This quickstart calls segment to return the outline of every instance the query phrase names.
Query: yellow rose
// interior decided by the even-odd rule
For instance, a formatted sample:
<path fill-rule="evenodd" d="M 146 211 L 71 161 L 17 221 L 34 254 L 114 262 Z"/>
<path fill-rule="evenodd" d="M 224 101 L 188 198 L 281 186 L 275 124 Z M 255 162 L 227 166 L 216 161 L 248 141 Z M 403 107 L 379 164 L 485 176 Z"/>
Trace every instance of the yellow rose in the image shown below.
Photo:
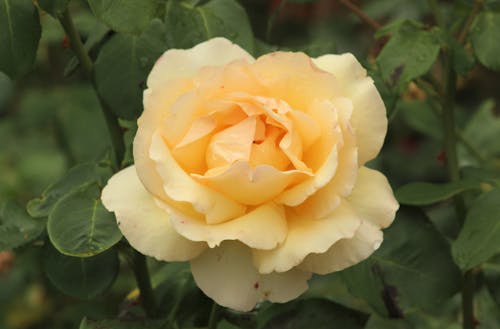
<path fill-rule="evenodd" d="M 387 130 L 385 107 L 372 81 L 352 54 L 327 55 L 312 59 L 302 53 L 274 52 L 255 59 L 238 46 L 222 38 L 215 38 L 187 50 L 170 49 L 158 60 L 149 76 L 144 94 L 144 111 L 138 122 L 138 131 L 134 141 L 134 166 L 124 169 L 112 177 L 103 191 L 101 199 L 108 210 L 115 212 L 120 229 L 132 246 L 144 254 L 166 261 L 190 261 L 194 279 L 203 292 L 221 305 L 243 311 L 251 310 L 259 301 L 285 302 L 297 297 L 306 290 L 311 273 L 323 274 L 344 269 L 368 257 L 382 242 L 382 229 L 391 224 L 399 206 L 384 175 L 363 165 L 378 154 Z"/>

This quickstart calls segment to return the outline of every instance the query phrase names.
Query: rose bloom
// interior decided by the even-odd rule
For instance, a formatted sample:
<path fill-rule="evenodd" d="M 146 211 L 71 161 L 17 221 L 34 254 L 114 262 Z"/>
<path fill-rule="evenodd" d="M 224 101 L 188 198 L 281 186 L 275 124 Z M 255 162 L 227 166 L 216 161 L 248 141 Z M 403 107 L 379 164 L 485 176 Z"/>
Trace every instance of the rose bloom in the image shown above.
<path fill-rule="evenodd" d="M 138 130 L 134 142 L 134 165 L 114 174 L 101 194 L 105 208 L 115 213 L 121 231 L 133 247 L 146 255 L 165 261 L 190 261 L 193 277 L 203 292 L 221 305 L 248 312 L 260 301 L 285 302 L 295 298 L 307 290 L 307 282 L 313 273 L 324 274 L 341 270 L 365 259 L 379 247 L 383 239 L 382 229 L 391 224 L 399 206 L 384 175 L 363 165 L 378 154 L 386 134 L 387 122 L 384 104 L 372 81 L 352 54 L 332 55 L 310 58 L 303 53 L 274 52 L 255 59 L 240 47 L 223 38 L 214 38 L 187 50 L 172 49 L 165 52 L 156 63 L 149 76 L 144 94 L 144 111 L 138 122 Z"/>

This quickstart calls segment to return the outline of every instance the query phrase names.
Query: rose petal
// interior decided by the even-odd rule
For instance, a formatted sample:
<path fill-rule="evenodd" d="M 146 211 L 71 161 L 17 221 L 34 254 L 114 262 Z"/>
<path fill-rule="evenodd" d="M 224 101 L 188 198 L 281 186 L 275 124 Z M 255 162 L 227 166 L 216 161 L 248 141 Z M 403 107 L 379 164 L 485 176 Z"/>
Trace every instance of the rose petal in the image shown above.
<path fill-rule="evenodd" d="M 179 234 L 183 235 L 190 240 L 207 242 L 210 247 L 216 246 L 227 240 L 238 240 L 250 247 L 261 249 L 272 249 L 285 240 L 287 233 L 287 223 L 283 208 L 272 203 L 268 203 L 258 207 L 244 215 L 233 220 L 218 224 L 207 224 L 202 220 L 179 211 L 165 205 L 168 210 L 172 220 L 172 224 Z"/>
<path fill-rule="evenodd" d="M 373 252 L 379 248 L 383 240 L 383 233 L 377 226 L 364 220 L 361 225 L 352 238 L 343 239 L 337 242 L 324 253 L 316 253 L 308 255 L 299 266 L 300 269 L 320 274 L 327 274 L 335 271 L 339 271 L 358 263 L 363 260 L 369 257 Z"/>
<path fill-rule="evenodd" d="M 276 52 L 260 56 L 252 66 L 252 69 L 262 85 L 266 86 L 268 90 L 268 94 L 264 96 L 282 100 L 288 103 L 293 109 L 298 110 L 305 111 L 313 100 L 318 99 L 330 99 L 341 96 L 338 84 L 334 76 L 318 68 L 307 55 L 302 53 L 284 52 Z"/>
<path fill-rule="evenodd" d="M 173 158 L 167 146 L 158 132 L 153 135 L 150 152 L 150 157 L 156 164 L 156 170 L 161 178 L 163 184 L 163 188 L 168 197 L 175 201 L 191 203 L 195 209 L 206 216 L 206 221 L 211 224 L 223 222 L 233 218 L 239 217 L 245 213 L 246 207 L 228 198 L 220 193 L 206 187 L 196 181 L 182 169 L 179 165 Z"/>
<path fill-rule="evenodd" d="M 201 43 L 190 49 L 171 49 L 166 51 L 156 62 L 148 78 L 147 82 L 148 88 L 156 89 L 164 87 L 169 80 L 183 78 L 188 78 L 194 76 L 199 69 L 205 66 L 221 66 L 229 63 L 235 60 L 242 59 L 246 60 L 250 62 L 254 61 L 253 57 L 240 47 L 224 38 L 214 38 Z"/>
<path fill-rule="evenodd" d="M 254 262 L 258 268 L 260 273 L 281 272 L 287 271 L 301 263 L 306 256 L 311 253 L 321 253 L 326 251 L 336 242 L 341 239 L 352 237 L 361 223 L 360 217 L 355 213 L 346 202 L 342 202 L 330 216 L 319 219 L 303 217 L 299 217 L 290 210 L 287 212 L 288 224 L 288 232 L 286 240 L 276 248 L 271 250 L 253 250 Z"/>
<path fill-rule="evenodd" d="M 159 260 L 168 261 L 184 261 L 189 260 L 197 256 L 207 247 L 206 243 L 190 241 L 176 232 L 170 223 L 169 215 L 162 209 L 157 206 L 154 199 L 145 189 L 137 176 L 135 166 L 130 166 L 114 175 L 103 190 L 101 198 L 104 205 L 108 210 L 115 213 L 120 230 L 134 248 L 146 255 L 154 257 Z"/>
<path fill-rule="evenodd" d="M 298 170 L 281 171 L 269 165 L 262 165 L 252 168 L 248 162 L 244 161 L 238 161 L 215 175 L 208 172 L 204 175 L 191 175 L 199 181 L 207 186 L 228 196 L 240 203 L 248 205 L 259 205 L 272 200 L 286 188 L 296 182 L 309 176 L 308 172 L 296 171 Z"/>
<path fill-rule="evenodd" d="M 310 277 L 310 273 L 295 269 L 284 273 L 259 274 L 252 263 L 251 254 L 247 247 L 235 242 L 224 242 L 220 247 L 209 249 L 197 258 L 191 261 L 191 269 L 196 283 L 205 294 L 216 301 L 220 305 L 242 311 L 251 311 L 257 303 L 264 300 L 269 300 L 273 302 L 285 302 L 295 298 L 308 289 L 307 281 Z"/>
<path fill-rule="evenodd" d="M 290 206 L 296 206 L 302 203 L 310 196 L 327 184 L 332 178 L 336 172 L 338 160 L 337 159 L 338 155 L 337 147 L 334 147 L 329 154 L 325 162 L 315 174 L 311 177 L 283 192 L 276 200 L 276 202 Z"/>
<path fill-rule="evenodd" d="M 398 203 L 394 196 L 393 192 L 386 177 L 378 171 L 365 167 L 361 167 L 358 172 L 358 176 L 353 191 L 347 198 L 349 202 L 363 220 L 368 221 L 382 228 L 388 227 L 394 221 L 395 214 L 399 207 Z"/>
<path fill-rule="evenodd" d="M 239 160 L 249 160 L 256 129 L 257 122 L 256 117 L 248 117 L 242 121 L 219 132 L 217 134 L 213 135 L 206 151 L 206 161 L 209 168 L 225 167 Z"/>
<path fill-rule="evenodd" d="M 177 98 L 191 88 L 189 81 L 171 81 L 168 87 L 162 92 L 154 92 L 149 89 L 144 92 L 144 112 L 138 120 L 138 130 L 134 139 L 133 148 L 134 161 L 137 169 L 137 174 L 147 190 L 159 198 L 166 199 L 166 197 L 161 180 L 155 169 L 155 163 L 149 158 L 149 151 L 151 144 L 151 137 L 158 127 L 158 123 L 163 121 L 164 109 L 169 107 L 174 103 Z"/>
<path fill-rule="evenodd" d="M 351 123 L 355 130 L 359 151 L 359 161 L 361 165 L 375 157 L 379 152 L 382 146 L 387 130 L 387 122 L 385 106 L 371 78 L 366 76 L 366 71 L 351 53 L 347 53 L 340 55 L 325 55 L 312 60 L 319 68 L 332 74 L 337 78 L 339 87 L 342 89 L 342 94 L 352 100 L 354 109 L 352 114 Z"/>

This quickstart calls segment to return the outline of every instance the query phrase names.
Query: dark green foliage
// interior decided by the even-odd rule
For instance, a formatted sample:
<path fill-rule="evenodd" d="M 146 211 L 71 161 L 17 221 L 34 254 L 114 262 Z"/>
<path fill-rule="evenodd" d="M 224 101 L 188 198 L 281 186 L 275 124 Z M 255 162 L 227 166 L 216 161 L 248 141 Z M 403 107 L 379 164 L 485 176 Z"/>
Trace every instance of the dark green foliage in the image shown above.
<path fill-rule="evenodd" d="M 5 0 L 0 3 L 0 46 L 0 70 L 7 74 L 12 78 L 17 78 L 29 72 L 34 62 L 41 32 L 38 14 L 31 0 Z"/>

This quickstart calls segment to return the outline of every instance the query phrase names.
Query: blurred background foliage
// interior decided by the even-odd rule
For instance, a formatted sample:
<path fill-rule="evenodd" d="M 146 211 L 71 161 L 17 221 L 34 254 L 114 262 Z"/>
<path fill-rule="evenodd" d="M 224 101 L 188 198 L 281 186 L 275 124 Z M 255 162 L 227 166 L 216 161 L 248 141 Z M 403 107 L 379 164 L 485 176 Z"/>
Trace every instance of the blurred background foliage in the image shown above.
<path fill-rule="evenodd" d="M 134 256 L 119 239 L 102 243 L 107 251 L 86 259 L 61 255 L 61 237 L 53 236 L 50 244 L 45 226 L 56 201 L 77 186 L 86 186 L 82 196 L 71 194 L 75 202 L 86 202 L 89 181 L 100 187 L 113 166 L 112 143 L 101 105 L 118 116 L 127 147 L 122 165 L 131 163 L 130 144 L 136 128 L 134 121 L 142 110 L 141 97 L 147 75 L 156 59 L 168 48 L 187 48 L 214 36 L 226 36 L 256 56 L 276 49 L 302 51 L 312 56 L 333 53 L 353 52 L 369 71 L 385 101 L 390 122 L 387 139 L 380 156 L 370 164 L 386 174 L 394 188 L 413 182 L 445 183 L 448 179 L 440 118 L 439 83 L 444 68 L 439 61 L 442 44 L 453 48 L 454 70 L 458 75 L 455 103 L 458 138 L 458 162 L 469 185 L 459 184 L 432 192 L 431 188 L 400 190 L 399 199 L 420 207 L 403 207 L 394 225 L 386 230 L 384 243 L 372 258 L 343 272 L 312 278 L 310 290 L 299 300 L 282 305 L 263 304 L 250 315 L 220 309 L 218 328 L 282 328 L 459 329 L 461 272 L 476 259 L 464 254 L 460 243 L 450 253 L 450 243 L 460 232 L 450 197 L 460 192 L 469 206 L 481 192 L 489 191 L 500 183 L 500 88 L 500 1 L 447 0 L 443 1 L 391 0 L 342 1 L 328 0 L 228 0 L 194 1 L 155 0 L 139 1 L 73 0 L 68 4 L 75 25 L 94 64 L 94 81 L 90 83 L 70 48 L 70 42 L 59 21 L 69 0 L 8 0 L 0 5 L 0 29 L 6 29 L 8 6 L 15 6 L 19 34 L 10 40 L 0 39 L 2 46 L 13 45 L 12 53 L 0 52 L 0 329 L 71 328 L 164 328 L 165 321 L 147 321 L 138 301 L 134 273 L 126 263 L 134 263 Z M 156 299 L 163 315 L 175 314 L 174 328 L 205 328 L 213 303 L 196 288 L 186 265 L 160 263 L 148 259 Z M 475 307 L 478 328 L 500 328 L 500 260 L 497 255 L 500 249 L 498 240 L 492 242 L 477 272 Z M 497 194 L 482 203 L 491 212 L 492 203 L 500 203 Z M 359 17 L 349 4 L 360 7 L 371 22 Z M 489 222 L 496 231 L 500 222 L 498 211 Z M 461 39 L 462 26 L 469 24 L 470 32 Z"/>

